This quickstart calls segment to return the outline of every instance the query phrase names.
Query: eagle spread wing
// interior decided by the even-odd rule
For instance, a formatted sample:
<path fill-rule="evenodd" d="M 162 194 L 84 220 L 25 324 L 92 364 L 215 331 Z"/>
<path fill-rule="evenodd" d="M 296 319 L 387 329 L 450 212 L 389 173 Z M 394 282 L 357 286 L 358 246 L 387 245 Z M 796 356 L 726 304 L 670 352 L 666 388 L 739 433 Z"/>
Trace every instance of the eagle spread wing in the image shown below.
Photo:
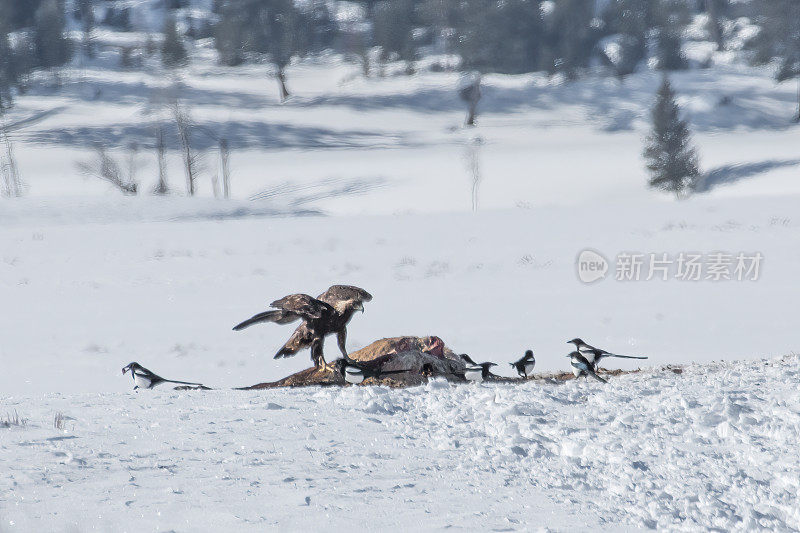
<path fill-rule="evenodd" d="M 278 310 L 268 311 L 257 314 L 241 323 L 233 327 L 236 332 L 254 324 L 265 322 L 273 322 L 279 324 L 287 324 L 295 321 L 299 319 L 312 320 L 321 318 L 325 314 L 333 312 L 333 308 L 328 304 L 305 294 L 293 294 L 272 302 L 270 306 Z"/>
<path fill-rule="evenodd" d="M 325 302 L 314 298 L 306 294 L 293 294 L 272 302 L 269 307 L 278 308 L 285 313 L 290 313 L 304 319 L 318 319 L 327 313 L 333 311 L 332 307 Z"/>

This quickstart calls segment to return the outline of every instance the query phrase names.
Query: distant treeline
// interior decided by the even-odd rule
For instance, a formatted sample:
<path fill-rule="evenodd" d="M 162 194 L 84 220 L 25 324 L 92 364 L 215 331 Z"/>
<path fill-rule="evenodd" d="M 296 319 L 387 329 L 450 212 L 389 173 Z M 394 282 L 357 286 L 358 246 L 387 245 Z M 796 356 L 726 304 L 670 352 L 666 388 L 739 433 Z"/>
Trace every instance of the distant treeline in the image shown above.
<path fill-rule="evenodd" d="M 800 76 L 800 3 L 796 0 L 409 0 L 358 0 L 348 3 L 360 14 L 344 16 L 331 12 L 331 3 L 323 0 L 213 0 L 212 12 L 199 16 L 189 0 L 165 0 L 153 3 L 153 13 L 164 13 L 162 57 L 165 66 L 180 66 L 188 61 L 185 39 L 212 38 L 221 64 L 232 66 L 269 58 L 286 93 L 284 69 L 292 59 L 334 49 L 360 58 L 365 75 L 381 74 L 387 61 L 403 61 L 409 73 L 415 71 L 415 61 L 427 53 L 444 53 L 460 57 L 460 68 L 482 72 L 515 73 L 542 71 L 572 79 L 594 66 L 604 67 L 620 77 L 632 73 L 645 59 L 663 70 L 675 70 L 689 67 L 681 49 L 688 24 L 697 25 L 697 14 L 705 14 L 704 32 L 720 51 L 726 48 L 737 18 L 746 17 L 761 29 L 750 41 L 753 61 L 779 61 L 779 79 Z M 91 31 L 98 23 L 124 31 L 132 28 L 130 3 L 113 0 L 0 0 L 0 97 L 10 98 L 10 89 L 31 69 L 56 67 L 65 63 L 77 52 L 93 54 Z M 83 30 L 82 42 L 72 42 L 64 33 L 68 19 Z"/>

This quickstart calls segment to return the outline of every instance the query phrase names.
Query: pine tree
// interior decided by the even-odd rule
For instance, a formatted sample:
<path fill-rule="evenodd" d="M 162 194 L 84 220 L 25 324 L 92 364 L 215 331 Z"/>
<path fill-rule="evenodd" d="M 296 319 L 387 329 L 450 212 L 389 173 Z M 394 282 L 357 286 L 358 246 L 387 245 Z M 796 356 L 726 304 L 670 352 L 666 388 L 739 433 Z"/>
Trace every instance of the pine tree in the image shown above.
<path fill-rule="evenodd" d="M 657 54 L 658 60 L 658 68 L 661 70 L 682 70 L 688 68 L 688 62 L 682 51 L 682 41 L 680 33 L 674 27 L 666 26 L 659 29 Z"/>
<path fill-rule="evenodd" d="M 11 47 L 8 36 L 4 27 L 0 23 L 0 115 L 2 115 L 3 111 L 13 105 L 12 93 L 12 89 L 17 82 L 16 76 L 15 59 L 15 54 Z"/>
<path fill-rule="evenodd" d="M 546 41 L 548 51 L 545 61 L 550 72 L 561 72 L 571 79 L 576 77 L 580 68 L 587 67 L 599 35 L 597 30 L 593 25 L 595 3 L 591 0 L 558 0 L 551 11 L 545 18 L 548 36 Z"/>
<path fill-rule="evenodd" d="M 182 37 L 178 31 L 175 19 L 169 15 L 165 21 L 164 36 L 161 51 L 162 64 L 168 68 L 173 68 L 185 65 L 187 62 L 187 52 Z"/>
<path fill-rule="evenodd" d="M 286 83 L 286 69 L 294 55 L 301 55 L 307 51 L 311 45 L 312 37 L 308 31 L 310 27 L 304 17 L 313 15 L 308 12 L 301 13 L 293 0 L 220 0 L 215 5 L 221 17 L 215 29 L 215 45 L 219 53 L 220 62 L 231 65 L 243 62 L 247 52 L 268 56 L 275 69 L 275 75 L 279 83 L 281 101 L 290 96 Z"/>
<path fill-rule="evenodd" d="M 682 70 L 688 68 L 688 61 L 682 50 L 682 38 L 683 28 L 689 15 L 685 3 L 675 0 L 662 0 L 657 5 L 655 18 L 657 18 L 658 32 L 657 50 L 658 68 L 662 70 Z"/>
<path fill-rule="evenodd" d="M 711 36 L 717 46 L 717 50 L 720 51 L 724 50 L 725 43 L 721 19 L 723 11 L 727 8 L 727 0 L 705 0 L 705 10 L 708 16 L 708 29 Z"/>
<path fill-rule="evenodd" d="M 412 64 L 416 57 L 416 48 L 413 40 L 412 33 L 414 26 L 414 2 L 410 0 L 393 0 L 378 3 L 374 9 L 373 29 L 375 44 L 382 48 L 382 59 L 387 59 L 395 53 L 399 59 L 407 62 L 409 71 L 413 70 Z"/>
<path fill-rule="evenodd" d="M 34 22 L 34 18 L 36 13 L 43 1 L 44 0 L 0 0 L 0 19 L 7 25 L 6 30 L 11 31 L 31 26 Z"/>
<path fill-rule="evenodd" d="M 755 40 L 757 58 L 765 62 L 775 58 L 779 62 L 775 77 L 778 83 L 796 77 L 800 83 L 800 2 L 793 0 L 761 0 L 758 4 L 758 9 L 761 14 L 762 29 Z M 800 84 L 798 88 L 798 111 L 794 120 L 800 122 Z"/>
<path fill-rule="evenodd" d="M 646 44 L 648 31 L 652 22 L 652 3 L 648 0 L 611 0 L 603 13 L 603 20 L 608 33 L 617 35 L 616 48 L 611 54 L 608 50 L 603 50 L 604 59 L 611 66 L 618 77 L 622 78 L 634 72 L 637 66 L 646 56 Z"/>
<path fill-rule="evenodd" d="M 83 50 L 87 57 L 93 58 L 95 54 L 92 32 L 95 25 L 94 8 L 93 4 L 94 0 L 77 0 L 77 14 L 80 20 L 83 33 Z"/>
<path fill-rule="evenodd" d="M 461 22 L 458 32 L 458 47 L 462 57 L 464 69 L 487 72 L 516 73 L 530 72 L 539 69 L 542 64 L 541 53 L 545 32 L 539 0 L 509 0 L 502 2 L 495 2 L 487 0 L 469 0 L 463 4 Z"/>
<path fill-rule="evenodd" d="M 646 141 L 644 153 L 651 176 L 648 183 L 651 187 L 675 193 L 677 197 L 688 194 L 695 185 L 699 175 L 697 151 L 691 146 L 690 133 L 686 122 L 680 118 L 680 111 L 675 99 L 675 95 L 668 80 L 665 76 L 658 92 L 656 102 L 651 112 L 652 122 L 652 130 Z"/>
<path fill-rule="evenodd" d="M 63 4 L 57 0 L 45 0 L 36 11 L 34 25 L 34 46 L 37 65 L 44 68 L 51 68 L 61 66 L 71 58 L 71 44 L 65 33 L 65 21 Z"/>
<path fill-rule="evenodd" d="M 238 6 L 223 5 L 219 7 L 220 17 L 214 28 L 214 41 L 215 47 L 218 53 L 218 59 L 221 64 L 228 66 L 236 66 L 244 63 L 246 20 Z"/>

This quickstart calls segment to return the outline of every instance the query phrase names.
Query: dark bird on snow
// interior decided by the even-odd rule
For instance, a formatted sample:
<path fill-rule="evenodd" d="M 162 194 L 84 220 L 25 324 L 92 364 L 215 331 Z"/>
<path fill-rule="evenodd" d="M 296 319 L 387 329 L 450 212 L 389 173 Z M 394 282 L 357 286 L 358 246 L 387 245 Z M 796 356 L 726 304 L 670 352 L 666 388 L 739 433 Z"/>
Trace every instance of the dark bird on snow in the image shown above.
<path fill-rule="evenodd" d="M 363 303 L 371 301 L 372 297 L 368 292 L 358 287 L 343 285 L 334 285 L 316 298 L 303 294 L 292 294 L 269 304 L 274 310 L 262 312 L 235 326 L 233 330 L 238 331 L 257 323 L 272 322 L 279 324 L 287 324 L 298 320 L 302 320 L 288 341 L 279 349 L 274 358 L 289 357 L 306 348 L 311 348 L 311 358 L 316 367 L 332 370 L 326 363 L 323 352 L 324 340 L 327 335 L 336 334 L 339 348 L 343 355 L 347 356 L 346 345 L 347 325 L 356 311 L 364 311 Z"/>
<path fill-rule="evenodd" d="M 581 338 L 576 338 L 566 342 L 574 344 L 577 350 L 592 364 L 594 369 L 596 369 L 601 359 L 608 357 L 624 358 L 629 359 L 647 359 L 647 357 L 614 354 L 587 344 Z"/>
<path fill-rule="evenodd" d="M 171 383 L 175 384 L 199 387 L 204 387 L 199 383 L 193 383 L 166 379 L 159 376 L 136 362 L 132 362 L 123 368 L 122 373 L 123 375 L 130 371 L 135 385 L 134 390 L 139 389 L 151 389 L 163 383 Z"/>
<path fill-rule="evenodd" d="M 490 371 L 491 366 L 498 366 L 494 363 L 490 362 L 477 363 L 471 359 L 469 355 L 465 354 L 460 354 L 460 356 L 468 365 L 464 371 L 464 378 L 469 381 L 482 381 L 493 375 Z"/>
<path fill-rule="evenodd" d="M 351 359 L 345 355 L 341 365 L 341 372 L 346 382 L 353 384 L 359 384 L 369 377 L 379 378 L 386 375 L 399 374 L 411 371 L 407 369 L 391 370 L 383 370 L 383 359 L 391 359 L 382 357 L 372 361 L 364 362 L 358 362 Z"/>
<path fill-rule="evenodd" d="M 608 382 L 596 374 L 594 364 L 590 362 L 578 351 L 574 351 L 566 356 L 571 358 L 570 362 L 572 369 L 572 371 L 576 378 L 582 376 L 586 377 L 591 376 L 595 379 L 604 383 Z"/>
<path fill-rule="evenodd" d="M 535 365 L 535 358 L 532 350 L 527 350 L 522 358 L 515 362 L 508 364 L 517 370 L 519 376 L 522 377 L 527 378 L 532 371 Z"/>

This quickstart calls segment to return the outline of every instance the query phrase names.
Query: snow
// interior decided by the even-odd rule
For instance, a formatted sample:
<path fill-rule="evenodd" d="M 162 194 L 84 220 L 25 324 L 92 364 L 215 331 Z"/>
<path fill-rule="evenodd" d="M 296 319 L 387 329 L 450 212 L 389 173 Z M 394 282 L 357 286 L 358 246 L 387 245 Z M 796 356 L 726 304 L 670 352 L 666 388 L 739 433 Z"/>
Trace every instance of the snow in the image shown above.
<path fill-rule="evenodd" d="M 458 73 L 421 70 L 410 78 L 390 64 L 384 78 L 362 79 L 359 66 L 334 53 L 293 63 L 287 73 L 292 97 L 281 105 L 268 65 L 217 66 L 208 41 L 195 42 L 191 66 L 172 76 L 149 57 L 141 70 L 119 71 L 117 47 L 146 41 L 152 0 L 130 0 L 139 34 L 98 30 L 99 58 L 68 67 L 55 80 L 43 74 L 7 115 L 27 196 L 0 201 L 0 299 L 4 310 L 0 332 L 0 426 L 17 412 L 28 424 L 0 429 L 0 531 L 111 530 L 351 529 L 377 523 L 382 529 L 555 530 L 799 530 L 797 313 L 799 129 L 789 121 L 796 109 L 795 86 L 775 83 L 770 69 L 745 66 L 739 48 L 755 27 L 744 18 L 726 30 L 734 40 L 725 52 L 714 52 L 707 42 L 687 42 L 687 53 L 711 68 L 670 74 L 706 173 L 702 193 L 682 202 L 647 189 L 641 154 L 648 114 L 661 75 L 644 68 L 622 81 L 594 76 L 568 83 L 541 75 L 484 75 L 477 128 L 463 129 L 465 109 L 457 94 Z M 375 295 L 348 328 L 351 352 L 381 337 L 438 334 L 453 350 L 498 363 L 497 373 L 516 375 L 507 364 L 533 348 L 538 371 L 569 370 L 566 340 L 578 336 L 609 351 L 649 357 L 642 372 L 595 382 L 449 385 L 438 381 L 405 391 L 370 388 L 234 391 L 228 389 L 282 377 L 309 365 L 308 352 L 279 362 L 271 358 L 291 329 L 269 324 L 234 333 L 231 327 L 289 292 L 320 293 L 333 283 L 355 283 Z M 171 122 L 164 102 L 177 93 L 198 125 L 231 141 L 232 200 L 213 199 L 209 178 L 218 170 L 214 136 L 195 136 L 204 157 L 198 198 L 147 196 L 158 175 L 152 146 L 154 127 Z M 619 253 L 761 253 L 765 261 L 758 281 L 615 281 L 613 264 L 607 279 L 586 285 L 576 275 L 576 257 L 587 248 L 613 260 Z M 128 198 L 77 170 L 98 141 L 123 160 L 135 140 L 141 197 Z M 208 392 L 130 391 L 131 383 L 119 370 L 133 360 L 170 379 L 202 382 L 216 389 Z M 178 192 L 185 180 L 173 139 L 168 155 L 169 183 Z M 358 18 L 355 3 L 339 2 L 339 18 Z M 607 363 L 631 370 L 640 362 L 620 360 Z M 61 430 L 52 426 L 58 412 L 67 417 Z M 681 375 L 664 368 L 670 364 L 687 365 Z"/>
<path fill-rule="evenodd" d="M 137 173 L 146 192 L 156 183 L 157 169 L 152 146 L 156 125 L 166 125 L 173 150 L 176 146 L 169 112 L 164 105 L 173 93 L 181 96 L 196 124 L 230 141 L 233 197 L 243 201 L 282 184 L 326 188 L 326 180 L 359 180 L 367 190 L 359 195 L 327 195 L 307 206 L 333 215 L 456 212 L 471 209 L 471 158 L 476 157 L 480 171 L 479 208 L 502 209 L 627 200 L 639 202 L 659 201 L 663 195 L 647 189 L 641 153 L 648 117 L 661 74 L 647 71 L 628 76 L 622 84 L 614 78 L 592 78 L 564 84 L 541 75 L 484 75 L 477 130 L 462 128 L 466 110 L 457 95 L 458 73 L 423 72 L 413 77 L 391 74 L 385 78 L 361 79 L 359 66 L 335 56 L 299 62 L 288 69 L 288 83 L 293 95 L 287 103 L 279 104 L 277 86 L 266 64 L 223 69 L 206 58 L 207 47 L 194 51 L 199 60 L 185 71 L 174 91 L 174 81 L 149 59 L 145 71 L 117 71 L 113 53 L 96 64 L 68 70 L 61 75 L 59 91 L 37 87 L 20 100 L 5 121 L 12 123 L 43 111 L 49 114 L 14 131 L 20 169 L 31 197 L 72 195 L 109 197 L 111 186 L 80 174 L 75 164 L 90 159 L 92 143 L 102 143 L 123 160 L 130 142 L 139 145 Z M 797 167 L 770 164 L 796 160 L 800 131 L 790 123 L 797 104 L 794 84 L 775 84 L 771 70 L 724 63 L 709 69 L 673 73 L 672 80 L 700 153 L 703 171 L 727 173 L 731 165 L 768 165 L 764 171 L 730 183 L 724 194 L 800 194 Z M 211 176 L 218 172 L 215 138 L 199 131 L 194 140 L 204 154 L 199 194 L 211 197 Z M 174 189 L 182 190 L 184 178 L 178 151 L 168 153 L 168 180 Z M 297 198 L 290 194 L 281 200 L 290 205 Z"/>
<path fill-rule="evenodd" d="M 16 311 L 5 314 L 0 359 L 14 361 L 0 376 L 0 389 L 8 394 L 109 392 L 121 389 L 115 377 L 122 366 L 133 360 L 167 377 L 222 387 L 242 386 L 284 376 L 311 364 L 308 352 L 275 362 L 271 357 L 289 336 L 291 327 L 268 324 L 233 333 L 232 325 L 265 309 L 272 300 L 293 292 L 320 293 L 333 283 L 352 283 L 366 288 L 375 297 L 349 327 L 348 348 L 353 351 L 379 338 L 406 335 L 438 335 L 457 352 L 500 363 L 518 359 L 528 347 L 534 350 L 540 370 L 568 369 L 566 341 L 577 336 L 608 350 L 650 357 L 648 365 L 766 356 L 799 350 L 795 331 L 790 325 L 800 250 L 795 245 L 799 230 L 795 197 L 718 198 L 712 196 L 681 202 L 603 204 L 592 209 L 559 207 L 447 214 L 335 217 L 219 216 L 211 207 L 231 209 L 229 202 L 198 203 L 197 217 L 182 217 L 188 198 L 175 204 L 175 219 L 149 218 L 145 207 L 164 216 L 172 199 L 122 199 L 108 205 L 46 202 L 34 210 L 25 198 L 0 215 L 0 298 Z M 717 252 L 763 254 L 763 263 L 758 281 L 616 281 L 613 261 L 619 253 L 637 251 L 644 253 Z M 579 281 L 574 260 L 585 247 L 597 250 L 613 263 L 607 279 L 587 286 Z M 76 215 L 73 223 L 41 216 L 49 207 L 68 218 L 82 209 L 94 215 Z M 211 217 L 201 217 L 200 206 L 206 205 Z M 327 353 L 336 354 L 335 343 L 329 340 Z M 505 363 L 499 371 L 514 375 Z M 623 360 L 620 368 L 636 368 Z M 69 366 L 52 364 L 63 359 Z"/>
<path fill-rule="evenodd" d="M 266 528 L 348 530 L 361 523 L 382 529 L 424 530 L 428 529 L 606 531 L 652 528 L 685 531 L 702 529 L 786 531 L 800 529 L 800 464 L 800 405 L 796 394 L 800 357 L 794 355 L 776 359 L 689 365 L 681 375 L 663 368 L 612 378 L 608 385 L 580 380 L 559 385 L 535 381 L 520 385 L 475 384 L 453 385 L 440 381 L 405 390 L 360 387 L 258 391 L 175 392 L 166 390 L 69 395 L 5 396 L 3 406 L 27 418 L 27 425 L 0 429 L 1 491 L 9 496 L 0 503 L 3 531 L 54 530 L 262 530 Z M 53 427 L 56 412 L 64 416 L 63 429 Z"/>

